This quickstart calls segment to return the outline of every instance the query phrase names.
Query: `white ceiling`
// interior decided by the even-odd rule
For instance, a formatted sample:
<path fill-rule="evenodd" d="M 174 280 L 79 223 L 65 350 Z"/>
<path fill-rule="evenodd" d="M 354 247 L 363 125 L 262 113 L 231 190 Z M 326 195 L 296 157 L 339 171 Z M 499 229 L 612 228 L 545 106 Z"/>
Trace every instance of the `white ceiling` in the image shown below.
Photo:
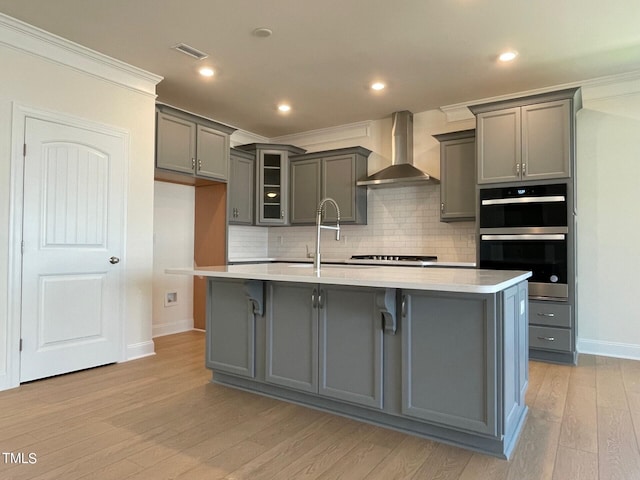
<path fill-rule="evenodd" d="M 157 90 L 159 100 L 268 137 L 386 117 L 398 109 L 419 112 L 451 104 L 640 70 L 640 0 L 325 0 L 33 0 L 0 0 L 0 12 L 164 77 Z M 210 57 L 199 62 L 170 48 L 182 42 L 208 53 Z M 521 53 L 515 63 L 507 65 L 496 63 L 497 54 L 508 47 Z M 206 63 L 212 65 L 217 74 L 209 81 L 196 74 L 196 68 Z M 373 80 L 382 80 L 389 86 L 381 93 L 373 94 L 368 87 Z M 274 35 L 261 39 L 251 34 L 256 27 L 270 27 Z M 290 102 L 293 111 L 283 116 L 275 108 L 282 101 Z"/>

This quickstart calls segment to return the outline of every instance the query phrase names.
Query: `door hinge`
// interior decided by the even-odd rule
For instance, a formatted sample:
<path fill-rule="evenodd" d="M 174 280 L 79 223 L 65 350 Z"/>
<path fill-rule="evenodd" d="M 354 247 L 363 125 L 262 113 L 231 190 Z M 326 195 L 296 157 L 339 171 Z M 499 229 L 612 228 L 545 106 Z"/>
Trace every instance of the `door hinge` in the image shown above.
<path fill-rule="evenodd" d="M 25 242 L 23 241 L 21 241 L 21 252 L 22 256 L 24 254 L 25 246 Z"/>
<path fill-rule="evenodd" d="M 23 145 L 23 157 L 26 157 L 27 149 L 27 145 L 25 142 Z"/>
<path fill-rule="evenodd" d="M 23 349 L 23 340 L 21 337 L 19 344 L 19 351 L 21 352 Z"/>

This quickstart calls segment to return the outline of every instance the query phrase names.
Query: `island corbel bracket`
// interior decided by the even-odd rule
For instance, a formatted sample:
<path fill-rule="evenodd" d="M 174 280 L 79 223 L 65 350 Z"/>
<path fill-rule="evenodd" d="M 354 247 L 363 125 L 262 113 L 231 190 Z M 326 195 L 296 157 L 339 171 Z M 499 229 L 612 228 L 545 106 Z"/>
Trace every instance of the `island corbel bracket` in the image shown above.
<path fill-rule="evenodd" d="M 244 283 L 244 289 L 247 296 L 247 300 L 249 305 L 249 310 L 255 315 L 262 316 L 264 311 L 264 282 L 260 281 L 248 281 Z"/>
<path fill-rule="evenodd" d="M 396 307 L 396 296 L 395 289 L 388 288 L 378 292 L 376 295 L 376 306 L 381 315 L 382 321 L 382 327 L 384 331 L 391 334 L 395 334 L 397 330 Z"/>

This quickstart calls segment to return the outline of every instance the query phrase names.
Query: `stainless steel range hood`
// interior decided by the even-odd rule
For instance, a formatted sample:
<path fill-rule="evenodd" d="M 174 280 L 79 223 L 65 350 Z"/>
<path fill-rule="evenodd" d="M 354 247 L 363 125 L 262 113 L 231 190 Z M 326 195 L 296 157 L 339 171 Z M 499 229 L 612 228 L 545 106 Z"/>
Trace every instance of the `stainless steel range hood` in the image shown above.
<path fill-rule="evenodd" d="M 420 184 L 439 184 L 440 181 L 419 169 L 413 165 L 413 115 L 409 110 L 392 113 L 392 165 L 385 168 L 369 176 L 365 179 L 357 182 L 358 186 L 381 187 L 387 187 Z"/>

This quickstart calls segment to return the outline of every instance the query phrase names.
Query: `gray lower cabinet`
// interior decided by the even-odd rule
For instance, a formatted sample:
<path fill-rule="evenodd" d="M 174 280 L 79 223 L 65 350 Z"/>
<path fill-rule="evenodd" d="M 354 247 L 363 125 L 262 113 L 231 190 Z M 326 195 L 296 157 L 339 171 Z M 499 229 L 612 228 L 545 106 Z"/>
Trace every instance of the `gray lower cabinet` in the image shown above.
<path fill-rule="evenodd" d="M 341 223 L 350 224 L 367 224 L 367 187 L 357 187 L 357 181 L 367 175 L 367 159 L 370 151 L 362 147 L 353 147 L 294 156 L 290 157 L 290 179 L 291 185 L 290 202 L 291 224 L 313 224 L 316 220 L 316 209 L 321 199 L 328 197 L 333 198 L 339 205 L 341 217 Z M 325 217 L 326 221 L 335 221 L 336 215 L 332 208 L 327 208 Z"/>
<path fill-rule="evenodd" d="M 492 435 L 497 433 L 496 389 L 497 367 L 496 358 L 491 354 L 495 349 L 496 315 L 486 314 L 497 307 L 487 298 L 438 295 L 416 291 L 406 291 L 403 297 L 402 337 L 403 343 L 402 373 L 403 377 L 402 402 L 402 413 L 412 417 Z"/>
<path fill-rule="evenodd" d="M 525 395 L 528 382 L 528 285 L 525 281 L 494 294 L 460 293 L 307 283 L 220 279 L 209 279 L 206 366 L 214 371 L 213 381 L 308 405 L 384 426 L 508 458 L 513 450 L 527 414 Z"/>
<path fill-rule="evenodd" d="M 267 289 L 266 332 L 266 364 L 265 381 L 290 388 L 313 393 L 369 407 L 382 408 L 383 342 L 383 327 L 382 318 L 394 305 L 394 292 L 381 289 L 338 287 L 270 282 Z"/>
<path fill-rule="evenodd" d="M 250 225 L 254 224 L 254 201 L 255 179 L 255 158 L 252 153 L 231 149 L 230 156 L 230 171 L 227 192 L 228 197 L 227 204 L 229 224 Z"/>
<path fill-rule="evenodd" d="M 538 352 L 542 353 L 546 352 L 569 353 L 573 352 L 575 347 L 572 327 L 574 322 L 572 305 L 565 303 L 559 303 L 547 301 L 540 301 L 530 300 L 530 306 L 529 327 L 530 347 L 532 350 L 532 356 L 537 357 Z"/>
<path fill-rule="evenodd" d="M 396 294 L 392 291 L 388 293 L 384 290 L 345 287 L 335 288 L 324 286 L 320 288 L 319 313 L 319 393 L 326 396 L 358 404 L 381 409 L 383 405 L 382 385 L 383 367 L 383 327 L 380 298 L 386 295 L 388 300 Z"/>
<path fill-rule="evenodd" d="M 408 416 L 493 436 L 503 432 L 513 432 L 520 423 L 528 379 L 526 360 L 527 350 L 527 330 L 518 326 L 527 315 L 527 282 L 507 289 L 502 297 L 471 295 L 452 295 L 415 291 L 404 291 L 402 301 L 402 413 Z M 496 338 L 503 337 L 508 348 L 503 350 L 496 345 Z M 500 385 L 499 378 L 505 378 L 504 386 Z M 496 351 L 503 353 L 498 357 L 494 356 Z M 504 408 L 501 413 L 498 406 L 502 404 Z"/>
<path fill-rule="evenodd" d="M 318 315 L 314 297 L 317 293 L 317 288 L 308 284 L 269 282 L 267 286 L 266 313 L 266 350 L 265 381 L 271 383 L 298 390 L 317 393 L 318 387 Z"/>
<path fill-rule="evenodd" d="M 206 330 L 206 366 L 211 369 L 251 378 L 255 377 L 255 339 L 256 317 L 262 314 L 263 296 L 263 282 L 250 280 L 213 280 L 208 282 L 208 310 Z"/>
<path fill-rule="evenodd" d="M 441 200 L 440 219 L 445 222 L 456 221 L 467 221 L 475 219 L 476 201 L 475 179 L 476 172 L 475 157 L 476 153 L 475 138 L 475 129 L 443 134 L 433 136 L 440 142 L 440 170 L 441 174 L 440 193 Z"/>

